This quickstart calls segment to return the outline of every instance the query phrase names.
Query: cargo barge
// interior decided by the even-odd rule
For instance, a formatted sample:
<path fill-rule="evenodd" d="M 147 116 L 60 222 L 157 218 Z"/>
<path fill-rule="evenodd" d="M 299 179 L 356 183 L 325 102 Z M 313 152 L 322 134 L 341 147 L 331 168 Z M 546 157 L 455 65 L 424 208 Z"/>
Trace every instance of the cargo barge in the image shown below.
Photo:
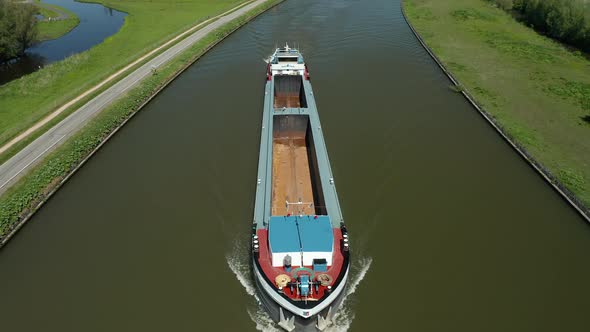
<path fill-rule="evenodd" d="M 277 49 L 268 60 L 261 133 L 261 139 L 251 246 L 254 275 L 260 300 L 270 315 L 286 331 L 322 331 L 332 324 L 335 313 L 342 300 L 349 271 L 350 251 L 348 235 L 341 211 L 307 67 L 300 51 L 287 46 Z"/>

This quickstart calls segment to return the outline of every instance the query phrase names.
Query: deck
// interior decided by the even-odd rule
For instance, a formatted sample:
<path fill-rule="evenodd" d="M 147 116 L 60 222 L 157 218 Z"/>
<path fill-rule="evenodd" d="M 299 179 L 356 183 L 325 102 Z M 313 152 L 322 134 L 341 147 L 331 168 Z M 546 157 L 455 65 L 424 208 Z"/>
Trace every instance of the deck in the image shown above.
<path fill-rule="evenodd" d="M 289 272 L 285 271 L 284 267 L 273 267 L 271 262 L 270 251 L 268 245 L 268 230 L 264 229 L 259 229 L 256 233 L 259 239 L 260 248 L 258 261 L 263 272 L 266 277 L 273 282 L 278 275 L 285 274 L 292 276 L 294 272 Z M 334 234 L 333 263 L 326 272 L 320 272 L 330 276 L 334 282 L 336 281 L 342 269 L 345 268 L 344 263 L 344 256 L 340 247 L 340 245 L 342 238 L 342 232 L 338 227 L 333 229 Z M 320 287 L 318 292 L 305 300 L 310 301 L 321 299 L 324 295 L 326 291 L 326 287 Z M 299 297 L 295 292 L 291 292 L 289 288 L 285 288 L 283 293 L 292 299 L 298 299 Z M 312 269 L 312 266 L 305 266 L 305 268 Z"/>

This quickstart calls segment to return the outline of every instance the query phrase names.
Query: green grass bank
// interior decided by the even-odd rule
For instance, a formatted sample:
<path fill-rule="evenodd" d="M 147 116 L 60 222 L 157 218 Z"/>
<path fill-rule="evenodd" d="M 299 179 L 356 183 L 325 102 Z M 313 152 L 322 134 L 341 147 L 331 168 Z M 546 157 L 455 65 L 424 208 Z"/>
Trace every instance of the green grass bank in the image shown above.
<path fill-rule="evenodd" d="M 130 118 L 159 91 L 180 73 L 208 50 L 232 32 L 261 13 L 284 0 L 270 0 L 235 20 L 214 31 L 163 67 L 155 74 L 146 79 L 120 99 L 108 107 L 79 132 L 53 152 L 10 189 L 0 197 L 0 247 L 7 241 L 9 234 L 18 228 L 77 168 L 87 158 L 116 130 Z"/>
<path fill-rule="evenodd" d="M 54 39 L 61 37 L 70 31 L 78 25 L 80 21 L 76 14 L 64 8 L 48 4 L 41 4 L 40 0 L 34 0 L 38 10 L 38 14 L 42 15 L 44 18 L 42 21 L 38 21 L 36 25 L 38 30 L 37 40 L 42 41 Z M 54 19 L 59 17 L 62 13 L 66 14 L 68 18 L 55 20 Z"/>
<path fill-rule="evenodd" d="M 483 0 L 404 0 L 403 4 L 407 16 L 416 30 L 445 66 L 461 82 L 462 86 L 511 138 L 522 147 L 588 208 L 590 204 L 590 103 L 590 62 L 582 53 L 570 50 L 558 42 L 543 36 L 516 21 L 508 14 L 491 3 Z"/>
<path fill-rule="evenodd" d="M 108 38 L 102 43 L 85 52 L 74 55 L 62 61 L 54 63 L 36 72 L 1 86 L 0 91 L 0 145 L 4 144 L 21 132 L 30 127 L 52 111 L 80 94 L 157 46 L 197 23 L 228 10 L 245 1 L 243 0 L 196 0 L 192 1 L 172 0 L 161 2 L 154 2 L 147 0 L 107 0 L 99 2 L 109 7 L 129 13 L 120 31 Z"/>

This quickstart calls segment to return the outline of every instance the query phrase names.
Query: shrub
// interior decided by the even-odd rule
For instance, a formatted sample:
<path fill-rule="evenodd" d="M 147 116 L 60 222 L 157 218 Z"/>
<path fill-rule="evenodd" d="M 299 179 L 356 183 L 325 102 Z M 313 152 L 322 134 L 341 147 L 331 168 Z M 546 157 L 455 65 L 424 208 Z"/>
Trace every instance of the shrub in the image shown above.
<path fill-rule="evenodd" d="M 507 11 L 512 9 L 513 7 L 513 0 L 496 0 L 497 5 L 502 9 L 507 10 Z"/>
<path fill-rule="evenodd" d="M 0 61 L 4 61 L 24 54 L 25 49 L 31 46 L 37 35 L 36 22 L 35 16 L 36 10 L 34 6 L 26 3 L 19 3 L 7 0 L 0 0 Z"/>
<path fill-rule="evenodd" d="M 512 9 L 516 11 L 524 22 L 532 27 L 548 36 L 584 50 L 586 52 L 590 52 L 590 2 L 583 0 L 493 0 L 500 7 L 506 10 Z"/>

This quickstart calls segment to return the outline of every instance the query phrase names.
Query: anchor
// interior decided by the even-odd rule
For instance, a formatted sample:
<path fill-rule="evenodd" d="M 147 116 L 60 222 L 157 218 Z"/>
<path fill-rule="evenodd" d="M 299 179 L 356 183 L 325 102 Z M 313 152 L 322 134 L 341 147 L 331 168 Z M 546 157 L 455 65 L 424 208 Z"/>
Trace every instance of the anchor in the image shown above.
<path fill-rule="evenodd" d="M 325 318 L 320 315 L 322 314 L 318 314 L 318 322 L 316 326 L 321 332 L 333 323 L 330 317 L 331 317 L 331 311 L 332 307 L 330 307 L 327 314 Z"/>
<path fill-rule="evenodd" d="M 279 307 L 280 315 L 280 317 L 278 325 L 284 329 L 290 332 L 294 330 L 295 328 L 294 321 L 295 317 L 294 315 L 292 316 L 288 319 L 286 319 L 282 309 L 283 308 Z"/>

